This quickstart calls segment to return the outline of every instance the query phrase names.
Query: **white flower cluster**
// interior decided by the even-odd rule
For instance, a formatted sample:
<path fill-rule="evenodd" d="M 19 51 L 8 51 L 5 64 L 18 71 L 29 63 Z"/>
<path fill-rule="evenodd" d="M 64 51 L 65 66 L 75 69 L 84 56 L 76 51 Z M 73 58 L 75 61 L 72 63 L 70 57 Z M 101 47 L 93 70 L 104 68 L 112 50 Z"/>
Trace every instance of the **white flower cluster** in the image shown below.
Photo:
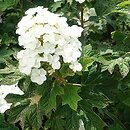
<path fill-rule="evenodd" d="M 74 25 L 70 27 L 67 23 L 67 19 L 64 17 L 62 17 L 57 14 L 52 13 L 46 8 L 39 6 L 40 7 L 32 8 L 30 9 L 25 12 L 26 16 L 24 16 L 18 24 L 18 28 L 15 32 L 20 35 L 18 38 L 19 45 L 23 47 L 25 49 L 18 52 L 17 57 L 19 61 L 19 70 L 23 73 L 27 75 L 31 75 L 31 78 L 32 82 L 35 82 L 40 85 L 46 80 L 46 75 L 47 73 L 45 69 L 43 69 L 43 63 L 49 63 L 53 70 L 59 70 L 61 66 L 61 62 L 68 63 L 70 64 L 70 70 L 71 68 L 74 72 L 83 70 L 81 65 L 78 61 L 78 59 L 81 55 L 81 42 L 77 38 L 81 36 L 81 32 L 84 30 L 82 28 L 75 25 Z"/>
<path fill-rule="evenodd" d="M 84 2 L 86 0 L 74 0 L 76 1 L 80 3 L 80 4 Z M 57 2 L 62 0 L 54 0 L 54 2 Z"/>
<path fill-rule="evenodd" d="M 19 88 L 16 84 L 14 85 L 1 85 L 0 88 L 0 113 L 4 113 L 7 109 L 10 109 L 10 106 L 13 104 L 11 103 L 7 103 L 5 99 L 5 98 L 9 93 L 13 94 L 17 94 L 21 95 L 24 94 Z"/>

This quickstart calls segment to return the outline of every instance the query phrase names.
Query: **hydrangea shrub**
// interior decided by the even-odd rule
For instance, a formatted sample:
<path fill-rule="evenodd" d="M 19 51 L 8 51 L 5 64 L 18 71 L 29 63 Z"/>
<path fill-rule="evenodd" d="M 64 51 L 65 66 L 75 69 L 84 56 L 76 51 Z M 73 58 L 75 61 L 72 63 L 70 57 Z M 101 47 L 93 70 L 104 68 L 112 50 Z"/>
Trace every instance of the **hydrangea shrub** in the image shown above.
<path fill-rule="evenodd" d="M 129 43 L 130 39 L 130 35 L 129 31 L 130 25 L 130 2 L 127 0 L 58 0 L 33 0 L 5 0 L 0 2 L 0 130 L 130 130 L 130 120 L 129 116 L 130 112 L 130 86 L 130 76 L 129 69 L 130 57 L 129 53 L 130 47 Z"/>

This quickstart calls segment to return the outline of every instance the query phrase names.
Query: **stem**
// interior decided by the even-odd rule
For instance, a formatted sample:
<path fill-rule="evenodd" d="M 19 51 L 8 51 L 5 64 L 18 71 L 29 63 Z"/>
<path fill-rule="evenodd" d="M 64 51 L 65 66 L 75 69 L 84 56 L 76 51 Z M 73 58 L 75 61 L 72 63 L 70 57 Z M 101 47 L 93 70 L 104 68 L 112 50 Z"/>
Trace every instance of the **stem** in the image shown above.
<path fill-rule="evenodd" d="M 53 76 L 57 82 L 64 85 L 65 87 L 65 85 L 69 85 L 81 87 L 83 85 L 74 83 L 68 83 L 68 81 L 64 78 L 61 76 L 59 76 L 56 72 L 52 74 L 52 78 Z"/>
<path fill-rule="evenodd" d="M 67 83 L 67 85 L 77 86 L 81 87 L 82 85 L 81 84 L 71 83 Z"/>
<path fill-rule="evenodd" d="M 84 7 L 83 9 L 83 4 L 81 4 L 80 7 L 81 16 L 80 20 L 81 24 L 81 27 L 84 28 L 84 22 L 83 15 Z"/>
<path fill-rule="evenodd" d="M 19 4 L 21 9 L 22 15 L 24 14 L 23 6 L 24 0 L 19 0 Z"/>
<path fill-rule="evenodd" d="M 59 76 L 55 71 L 52 75 L 52 77 L 54 77 L 57 82 L 61 84 L 66 85 L 67 84 L 67 80 L 65 79 L 61 76 Z"/>

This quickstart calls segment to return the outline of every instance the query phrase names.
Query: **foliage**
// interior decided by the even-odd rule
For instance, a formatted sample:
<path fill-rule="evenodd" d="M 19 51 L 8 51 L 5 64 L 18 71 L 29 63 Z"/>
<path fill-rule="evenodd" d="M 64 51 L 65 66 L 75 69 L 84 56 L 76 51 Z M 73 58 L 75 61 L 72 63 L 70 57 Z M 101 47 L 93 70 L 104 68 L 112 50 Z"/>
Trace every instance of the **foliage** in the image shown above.
<path fill-rule="evenodd" d="M 73 0 L 63 0 L 56 2 L 49 0 L 0 0 L 0 85 L 4 84 L 9 85 L 17 83 L 19 87 L 24 93 L 24 95 L 12 94 L 7 95 L 5 99 L 9 103 L 13 103 L 10 109 L 3 114 L 0 115 L 0 129 L 5 130 L 16 130 L 20 129 L 27 130 L 81 130 L 81 125 L 83 125 L 83 129 L 90 130 L 129 130 L 130 128 L 130 84 L 130 43 L 129 45 L 130 37 L 130 2 L 127 0 L 86 0 L 81 4 Z M 63 64 L 60 70 L 48 76 L 46 81 L 41 85 L 36 84 L 31 82 L 30 77 L 20 73 L 18 69 L 17 52 L 21 50 L 21 48 L 18 44 L 18 37 L 15 32 L 17 27 L 17 24 L 24 15 L 24 12 L 29 8 L 39 6 L 47 7 L 52 12 L 59 13 L 68 19 L 68 24 L 71 25 L 76 24 L 83 27 L 84 31 L 79 39 L 82 44 L 82 54 L 79 60 L 83 67 L 82 71 L 75 73 L 65 64 Z M 97 15 L 88 14 L 88 12 L 91 8 L 95 9 Z M 86 14 L 87 20 L 82 16 Z"/>

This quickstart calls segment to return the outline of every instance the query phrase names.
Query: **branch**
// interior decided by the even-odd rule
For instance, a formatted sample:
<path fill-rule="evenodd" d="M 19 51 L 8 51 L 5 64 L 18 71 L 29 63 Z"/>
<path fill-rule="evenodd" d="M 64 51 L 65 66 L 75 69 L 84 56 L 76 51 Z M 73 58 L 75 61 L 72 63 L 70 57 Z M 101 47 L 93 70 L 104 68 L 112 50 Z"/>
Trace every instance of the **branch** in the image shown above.
<path fill-rule="evenodd" d="M 80 10 L 81 14 L 80 19 L 81 26 L 84 30 L 84 19 L 83 14 L 84 16 L 84 11 L 83 4 L 80 4 Z M 84 31 L 83 31 L 81 36 L 83 37 L 84 35 Z"/>
<path fill-rule="evenodd" d="M 64 86 L 69 85 L 81 87 L 83 85 L 79 84 L 73 83 L 68 83 L 68 81 L 64 78 L 63 77 L 58 75 L 59 74 L 55 72 L 52 74 L 52 78 L 53 76 L 57 82 L 64 85 Z"/>

